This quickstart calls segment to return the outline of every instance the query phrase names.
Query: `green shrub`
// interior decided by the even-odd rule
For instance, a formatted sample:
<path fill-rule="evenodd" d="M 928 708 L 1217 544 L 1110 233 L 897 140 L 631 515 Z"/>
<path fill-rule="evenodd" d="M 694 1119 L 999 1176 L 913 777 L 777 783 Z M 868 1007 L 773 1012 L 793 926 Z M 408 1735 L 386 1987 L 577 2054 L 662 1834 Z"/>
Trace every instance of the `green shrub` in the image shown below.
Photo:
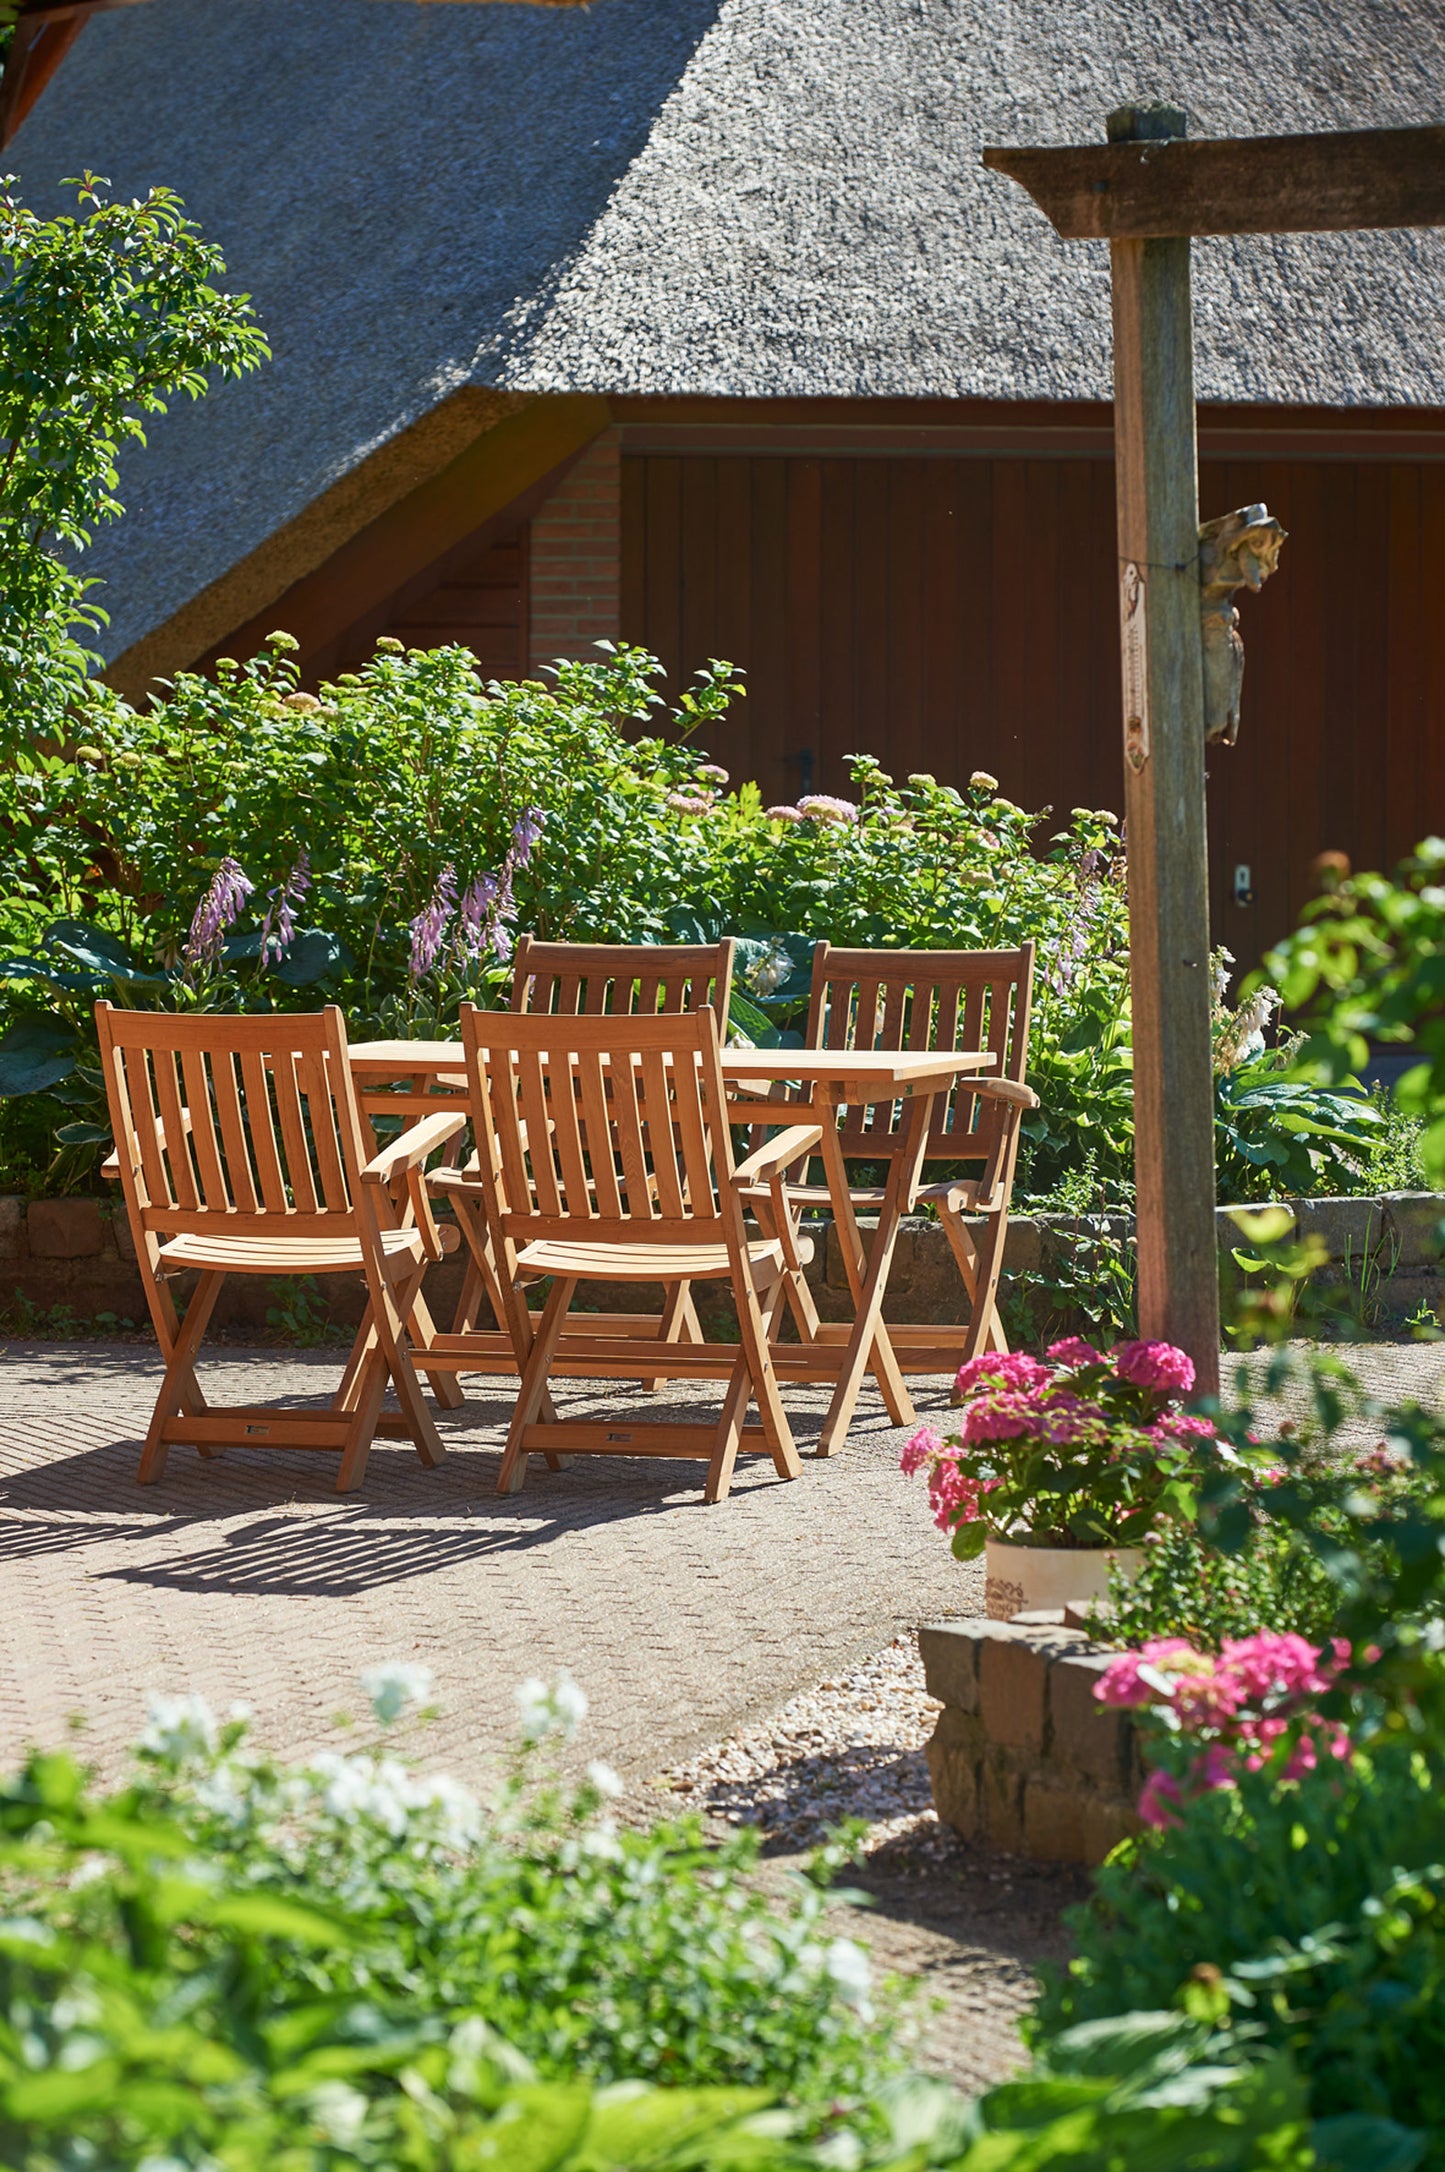
<path fill-rule="evenodd" d="M 1285 1784 L 1274 1766 L 1186 1799 L 1172 1828 L 1127 1844 L 1098 1874 L 1095 1897 L 1071 1920 L 1075 1957 L 1046 1984 L 1033 2024 L 1035 2041 L 1046 2046 L 1057 2031 L 1144 2005 L 1179 2007 L 1195 1983 L 1224 1979 L 1241 2018 L 1260 2028 L 1264 2041 L 1290 2051 L 1308 2081 L 1315 2116 L 1361 2113 L 1392 2119 L 1433 2137 L 1423 2163 L 1445 2165 L 1445 1818 L 1439 1765 L 1406 1741 L 1382 1740 L 1347 1768 L 1332 1762 Z"/>
<path fill-rule="evenodd" d="M 819 1886 L 800 1879 L 791 1897 L 771 1906 L 751 1881 L 756 1835 L 708 1847 L 695 1820 L 630 1829 L 608 1813 L 618 1783 L 599 1765 L 573 1790 L 538 1779 L 525 1752 L 490 1809 L 445 1778 L 421 1778 L 392 1755 L 323 1753 L 303 1767 L 279 1767 L 249 1751 L 242 1721 L 220 1729 L 196 1699 L 156 1700 L 134 1781 L 113 1795 L 93 1794 L 69 1758 L 40 1755 L 0 1791 L 0 1870 L 7 1926 L 0 1934 L 0 2124 L 25 2137 L 2 2161 L 40 2166 L 46 2122 L 59 2122 L 68 2146 L 55 2162 L 130 2165 L 162 2151 L 199 2163 L 234 2123 L 257 2134 L 257 2152 L 325 2120 L 325 2089 L 357 2129 L 403 2117 L 397 2091 L 425 2106 L 467 2059 L 485 2069 L 482 2096 L 520 2077 L 760 2090 L 808 2128 L 875 2125 L 867 2100 L 897 2061 L 898 2001 L 888 1986 L 873 1988 L 863 1950 L 833 1930 Z M 567 1683 L 525 1685 L 526 1730 L 533 1744 L 558 1731 L 581 1701 Z M 421 1669 L 378 1670 L 368 1686 L 384 1719 L 426 1688 Z"/>

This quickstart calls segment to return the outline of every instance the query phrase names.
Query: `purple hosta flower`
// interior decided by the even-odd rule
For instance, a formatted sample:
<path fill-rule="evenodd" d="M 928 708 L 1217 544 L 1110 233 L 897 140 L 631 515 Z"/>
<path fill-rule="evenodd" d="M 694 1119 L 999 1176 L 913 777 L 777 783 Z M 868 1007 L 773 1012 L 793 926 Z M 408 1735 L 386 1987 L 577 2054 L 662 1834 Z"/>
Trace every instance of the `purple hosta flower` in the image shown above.
<path fill-rule="evenodd" d="M 523 867 L 528 864 L 541 837 L 546 818 L 545 810 L 534 806 L 526 808 L 514 823 L 508 859 L 512 864 Z"/>
<path fill-rule="evenodd" d="M 238 919 L 255 887 L 236 860 L 228 855 L 223 859 L 194 914 L 183 955 L 187 969 L 216 963 L 220 959 L 226 932 Z"/>
<path fill-rule="evenodd" d="M 282 883 L 268 893 L 268 907 L 263 923 L 260 958 L 263 969 L 271 960 L 271 949 L 274 944 L 274 962 L 278 963 L 294 939 L 296 931 L 296 910 L 310 886 L 309 857 L 304 848 Z"/>
<path fill-rule="evenodd" d="M 488 931 L 494 919 L 500 886 L 498 876 L 488 872 L 474 880 L 463 894 L 458 912 L 457 941 L 463 956 L 472 959 L 480 957 L 488 946 Z"/>
<path fill-rule="evenodd" d="M 456 905 L 456 877 L 454 865 L 449 863 L 439 875 L 427 905 L 410 924 L 410 945 L 409 974 L 414 983 L 424 979 L 435 969 L 444 945 L 447 929 Z"/>
<path fill-rule="evenodd" d="M 859 820 L 859 811 L 856 803 L 828 794 L 816 794 L 802 797 L 798 803 L 798 811 L 802 818 L 815 821 L 821 824 L 853 824 Z"/>
<path fill-rule="evenodd" d="M 509 923 L 515 920 L 517 911 L 512 888 L 512 858 L 509 853 L 500 873 L 485 873 L 469 886 L 462 899 L 458 915 L 456 946 L 461 956 L 474 961 L 489 954 L 503 964 L 509 959 L 515 946 Z"/>

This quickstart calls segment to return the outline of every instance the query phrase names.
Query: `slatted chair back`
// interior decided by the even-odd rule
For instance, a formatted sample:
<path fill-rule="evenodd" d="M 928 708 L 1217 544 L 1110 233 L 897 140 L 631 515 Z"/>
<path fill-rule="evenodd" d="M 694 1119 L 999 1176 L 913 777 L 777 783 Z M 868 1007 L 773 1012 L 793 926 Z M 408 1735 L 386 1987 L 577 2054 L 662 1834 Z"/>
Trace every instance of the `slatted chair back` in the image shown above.
<path fill-rule="evenodd" d="M 1016 950 L 888 952 L 835 948 L 823 941 L 815 949 L 807 1041 L 809 1047 L 916 1051 L 988 1048 L 997 1059 L 986 1077 L 1022 1082 L 1027 1062 L 1035 946 L 1028 942 Z M 989 1163 L 1008 1115 L 1003 1105 L 972 1092 L 966 1077 L 936 1103 L 924 1159 Z M 900 1103 L 847 1109 L 840 1127 L 846 1155 L 883 1160 L 903 1149 L 904 1109 Z"/>
<path fill-rule="evenodd" d="M 738 1233 L 717 1186 L 726 1187 L 732 1164 L 716 1017 L 711 1010 L 655 1017 L 558 1017 L 482 1011 L 464 1004 L 461 1017 L 471 1099 L 500 1238 L 516 1250 L 535 1241 L 585 1235 L 589 1242 L 673 1245 L 717 1244 Z"/>
<path fill-rule="evenodd" d="M 730 938 L 713 945 L 592 945 L 540 942 L 526 934 L 519 939 L 514 962 L 511 1007 L 514 1011 L 593 1016 L 677 1014 L 709 1006 L 717 1017 L 721 1036 L 726 1036 L 735 946 Z"/>
<path fill-rule="evenodd" d="M 363 1141 L 349 1064 L 344 1019 L 334 1005 L 320 1014 L 178 1017 L 158 1012 L 118 1010 L 102 1002 L 95 1013 L 119 1164 L 128 1204 L 142 1228 L 180 1235 L 322 1238 L 354 1236 Z"/>

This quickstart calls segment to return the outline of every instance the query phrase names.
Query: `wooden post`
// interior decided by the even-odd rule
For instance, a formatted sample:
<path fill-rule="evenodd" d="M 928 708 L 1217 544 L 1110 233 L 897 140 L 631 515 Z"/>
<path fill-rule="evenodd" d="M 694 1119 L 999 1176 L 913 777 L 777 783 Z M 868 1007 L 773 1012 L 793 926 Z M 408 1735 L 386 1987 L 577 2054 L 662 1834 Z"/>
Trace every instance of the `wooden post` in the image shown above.
<path fill-rule="evenodd" d="M 1215 1196 L 1198 507 L 1189 238 L 1112 240 L 1114 391 L 1133 1025 L 1139 1324 L 1142 1337 L 1173 1342 L 1191 1354 L 1201 1392 L 1218 1392 L 1220 1335 Z M 1110 142 L 1182 137 L 1186 117 L 1174 107 L 1125 107 L 1108 116 Z"/>

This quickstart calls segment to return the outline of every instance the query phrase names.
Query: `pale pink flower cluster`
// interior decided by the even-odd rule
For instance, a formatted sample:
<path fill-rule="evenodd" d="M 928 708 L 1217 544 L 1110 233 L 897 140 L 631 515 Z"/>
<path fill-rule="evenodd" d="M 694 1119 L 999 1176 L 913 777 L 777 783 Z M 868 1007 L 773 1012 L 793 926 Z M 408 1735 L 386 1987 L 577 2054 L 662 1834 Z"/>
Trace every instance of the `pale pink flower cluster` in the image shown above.
<path fill-rule="evenodd" d="M 1217 1656 L 1200 1651 L 1183 1639 L 1155 1639 L 1112 1660 L 1093 1691 L 1104 1705 L 1129 1709 L 1152 1707 L 1169 1713 L 1181 1732 L 1202 1744 L 1188 1774 L 1188 1790 L 1197 1793 L 1232 1784 L 1240 1761 L 1247 1770 L 1260 1770 L 1285 1734 L 1297 1736 L 1281 1777 L 1290 1781 L 1317 1767 L 1321 1755 L 1346 1760 L 1352 1752 L 1348 1734 L 1338 1724 L 1321 1720 L 1310 1708 L 1333 1684 L 1349 1657 L 1349 1646 L 1338 1639 L 1329 1651 L 1293 1634 L 1263 1631 L 1246 1638 L 1225 1640 Z M 1175 1776 L 1157 1771 L 1150 1775 L 1138 1805 L 1141 1819 L 1156 1827 L 1175 1821 L 1185 1793 Z"/>

